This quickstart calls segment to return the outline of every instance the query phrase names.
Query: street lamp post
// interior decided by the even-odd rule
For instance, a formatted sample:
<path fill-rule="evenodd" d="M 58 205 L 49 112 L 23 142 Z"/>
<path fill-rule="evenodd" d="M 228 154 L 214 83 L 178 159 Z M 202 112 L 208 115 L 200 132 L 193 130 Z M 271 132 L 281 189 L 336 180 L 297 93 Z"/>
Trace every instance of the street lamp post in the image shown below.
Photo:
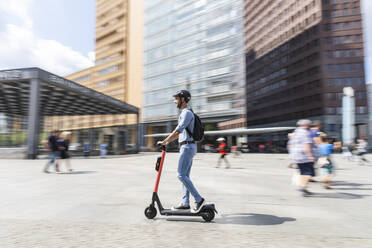
<path fill-rule="evenodd" d="M 352 87 L 346 87 L 343 89 L 343 93 L 342 124 L 342 138 L 344 146 L 346 146 L 350 144 L 354 141 L 355 137 L 355 104 L 354 91 Z"/>

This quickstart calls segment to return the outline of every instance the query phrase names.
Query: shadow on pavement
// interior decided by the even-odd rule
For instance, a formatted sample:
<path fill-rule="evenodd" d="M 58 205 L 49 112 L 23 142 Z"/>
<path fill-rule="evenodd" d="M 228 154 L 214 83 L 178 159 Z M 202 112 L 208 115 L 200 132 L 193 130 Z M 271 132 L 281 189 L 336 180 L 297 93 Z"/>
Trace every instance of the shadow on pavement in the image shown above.
<path fill-rule="evenodd" d="M 372 188 L 364 188 L 352 187 L 348 188 L 346 187 L 342 188 L 338 188 L 338 186 L 336 189 L 336 187 L 333 189 L 340 190 L 362 190 L 360 191 L 367 190 L 372 190 Z"/>
<path fill-rule="evenodd" d="M 222 217 L 218 219 L 217 218 L 215 222 L 219 224 L 227 224 L 248 225 L 277 225 L 282 224 L 285 222 L 293 221 L 297 220 L 295 218 L 287 217 L 280 217 L 272 215 L 261 214 L 247 213 L 235 213 L 233 214 L 224 214 L 220 216 Z"/>
<path fill-rule="evenodd" d="M 181 218 L 173 217 L 175 218 L 169 217 L 171 218 L 166 218 L 167 221 L 176 222 L 189 222 L 200 223 L 204 223 L 209 224 L 214 223 L 214 221 L 210 222 L 206 222 L 201 218 L 203 217 L 195 217 L 185 218 Z"/>
<path fill-rule="evenodd" d="M 261 214 L 247 213 L 235 213 L 233 214 L 223 214 L 218 217 L 213 221 L 209 223 L 222 224 L 248 225 L 276 225 L 283 224 L 284 222 L 295 221 L 297 220 L 295 218 L 285 217 L 280 217 L 272 215 Z M 187 222 L 199 222 L 203 223 L 205 221 L 201 217 L 197 219 L 195 218 L 167 218 L 167 221 L 173 221 L 180 222 L 178 221 Z"/>
<path fill-rule="evenodd" d="M 342 199 L 360 199 L 367 196 L 371 196 L 369 195 L 354 194 L 348 193 L 335 192 L 331 193 L 315 193 L 311 192 L 314 193 L 308 197 L 325 198 Z"/>
<path fill-rule="evenodd" d="M 84 174 L 88 174 L 97 173 L 97 171 L 74 171 L 70 172 L 61 172 L 57 174 L 68 175 L 73 175 Z"/>
<path fill-rule="evenodd" d="M 352 183 L 344 181 L 332 181 L 331 184 L 333 188 L 333 189 L 340 190 L 362 190 L 360 191 L 372 190 L 372 188 L 362 188 L 360 187 L 367 186 L 371 186 L 372 184 L 366 184 L 356 183 Z M 340 186 L 342 187 L 337 187 Z"/>
<path fill-rule="evenodd" d="M 334 186 L 345 186 L 358 187 L 368 185 L 372 185 L 372 184 L 368 184 L 352 183 L 344 181 L 331 181 L 331 185 Z"/>

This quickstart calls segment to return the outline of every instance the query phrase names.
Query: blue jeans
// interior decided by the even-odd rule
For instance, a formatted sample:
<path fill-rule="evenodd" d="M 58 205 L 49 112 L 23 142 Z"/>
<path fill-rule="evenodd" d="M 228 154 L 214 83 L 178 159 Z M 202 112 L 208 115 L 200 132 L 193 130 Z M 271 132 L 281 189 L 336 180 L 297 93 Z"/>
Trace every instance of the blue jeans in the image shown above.
<path fill-rule="evenodd" d="M 53 151 L 49 152 L 49 160 L 44 168 L 44 170 L 46 170 L 47 171 L 50 165 L 54 164 L 60 155 L 60 152 L 58 151 Z M 58 170 L 58 166 L 56 163 L 56 170 Z"/>
<path fill-rule="evenodd" d="M 178 166 L 178 177 L 181 182 L 182 182 L 183 186 L 183 193 L 182 204 L 185 205 L 190 205 L 189 201 L 189 197 L 190 193 L 194 198 L 196 202 L 200 201 L 202 198 L 199 194 L 195 187 L 190 179 L 190 173 L 192 165 L 192 161 L 194 156 L 196 153 L 196 144 L 185 144 L 180 147 L 180 154 Z"/>

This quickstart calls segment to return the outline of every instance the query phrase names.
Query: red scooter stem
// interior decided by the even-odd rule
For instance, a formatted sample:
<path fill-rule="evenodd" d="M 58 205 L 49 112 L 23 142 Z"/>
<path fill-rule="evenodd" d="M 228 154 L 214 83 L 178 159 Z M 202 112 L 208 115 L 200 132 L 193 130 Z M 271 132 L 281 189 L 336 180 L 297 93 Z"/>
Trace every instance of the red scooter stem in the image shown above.
<path fill-rule="evenodd" d="M 166 151 L 165 148 L 163 148 L 161 156 L 161 160 L 158 172 L 155 186 L 154 191 L 156 193 L 157 193 L 159 184 L 162 171 L 165 155 Z"/>

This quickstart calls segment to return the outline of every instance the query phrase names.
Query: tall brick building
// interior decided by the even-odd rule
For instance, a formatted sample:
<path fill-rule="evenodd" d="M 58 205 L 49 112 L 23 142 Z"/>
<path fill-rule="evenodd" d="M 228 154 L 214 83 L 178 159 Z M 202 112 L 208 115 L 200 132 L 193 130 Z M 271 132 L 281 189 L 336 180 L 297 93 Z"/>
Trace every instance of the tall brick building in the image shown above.
<path fill-rule="evenodd" d="M 356 107 L 356 122 L 359 134 L 363 134 L 367 121 L 367 99 L 364 75 L 363 35 L 360 4 L 360 0 L 245 0 L 245 27 L 247 127 L 282 126 L 294 125 L 298 119 L 307 118 L 321 120 L 324 124 L 325 131 L 334 137 L 340 138 L 343 88 L 347 86 L 353 87 L 355 91 Z"/>

